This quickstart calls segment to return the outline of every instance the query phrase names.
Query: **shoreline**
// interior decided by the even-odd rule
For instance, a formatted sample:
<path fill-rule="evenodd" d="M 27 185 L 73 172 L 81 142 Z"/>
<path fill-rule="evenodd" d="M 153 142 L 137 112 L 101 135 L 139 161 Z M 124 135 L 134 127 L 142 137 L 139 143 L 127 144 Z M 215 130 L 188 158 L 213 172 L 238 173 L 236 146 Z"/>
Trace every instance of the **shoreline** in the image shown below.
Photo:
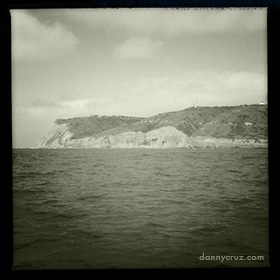
<path fill-rule="evenodd" d="M 164 147 L 166 148 L 160 147 L 98 147 L 100 148 L 94 147 L 13 147 L 12 150 L 77 150 L 81 149 L 92 150 L 161 150 L 182 149 L 194 150 L 215 149 L 268 149 L 268 145 L 260 146 L 247 146 L 243 145 L 245 146 L 231 147 L 222 146 L 218 147 Z"/>

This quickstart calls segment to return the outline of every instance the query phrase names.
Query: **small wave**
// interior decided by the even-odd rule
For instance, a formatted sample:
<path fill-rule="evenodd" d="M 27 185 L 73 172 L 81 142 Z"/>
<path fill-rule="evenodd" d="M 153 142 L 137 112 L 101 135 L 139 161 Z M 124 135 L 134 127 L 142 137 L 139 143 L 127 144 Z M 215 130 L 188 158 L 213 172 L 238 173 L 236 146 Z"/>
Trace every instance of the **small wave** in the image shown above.
<path fill-rule="evenodd" d="M 28 177 L 26 178 L 35 177 L 40 177 L 42 175 L 55 175 L 56 171 L 17 171 L 13 173 L 13 176 L 16 178 L 24 178 Z"/>
<path fill-rule="evenodd" d="M 63 213 L 64 212 L 53 213 L 53 217 L 54 216 L 58 218 L 64 218 L 68 219 L 79 218 L 87 216 L 87 213 L 77 213 L 76 211 L 74 214 L 72 210 L 71 212 Z"/>
<path fill-rule="evenodd" d="M 21 261 L 19 262 L 14 262 L 13 266 L 13 270 L 19 270 L 23 269 L 25 270 L 34 269 L 37 267 L 31 262 L 25 261 Z"/>
<path fill-rule="evenodd" d="M 161 172 L 156 172 L 155 175 L 157 176 L 164 177 L 168 177 L 168 178 L 173 176 L 175 175 Z"/>
<path fill-rule="evenodd" d="M 91 233 L 87 233 L 87 237 L 91 239 L 100 239 L 104 238 L 104 234 L 102 235 L 103 234 Z"/>
<path fill-rule="evenodd" d="M 88 195 L 86 196 L 82 196 L 78 197 L 78 200 L 83 200 L 81 201 L 85 200 L 94 199 L 99 199 L 104 197 L 104 195 Z"/>
<path fill-rule="evenodd" d="M 232 173 L 241 173 L 241 171 L 239 170 L 234 169 L 231 169 L 227 170 L 227 172 Z"/>
<path fill-rule="evenodd" d="M 16 251 L 24 249 L 30 246 L 31 244 L 31 242 L 30 241 L 26 241 L 24 242 L 18 243 L 14 243 L 14 249 L 15 253 Z M 15 232 L 14 233 L 15 235 Z"/>
<path fill-rule="evenodd" d="M 89 167 L 92 168 L 100 168 L 104 167 L 107 168 L 107 165 L 103 163 L 95 163 L 97 164 L 93 164 L 93 165 Z"/>
<path fill-rule="evenodd" d="M 40 188 L 35 188 L 37 187 L 33 188 L 31 187 L 29 188 L 14 188 L 13 191 L 15 193 L 40 193 L 45 191 Z"/>
<path fill-rule="evenodd" d="M 233 204 L 234 205 L 238 205 L 236 206 L 240 205 L 240 206 L 244 205 L 248 207 L 251 207 L 252 200 L 249 198 L 245 198 L 241 197 L 239 198 L 235 198 L 227 199 L 227 203 Z"/>
<path fill-rule="evenodd" d="M 47 198 L 49 199 L 44 199 L 39 202 L 46 204 L 51 203 L 57 203 L 58 201 L 58 199 L 54 198 Z"/>
<path fill-rule="evenodd" d="M 145 226 L 150 227 L 165 228 L 165 225 L 159 223 L 153 222 L 147 222 L 145 225 Z"/>
<path fill-rule="evenodd" d="M 242 156 L 241 160 L 246 160 L 244 161 L 248 160 L 252 160 L 250 159 L 255 158 L 251 155 L 247 156 Z"/>
<path fill-rule="evenodd" d="M 44 182 L 40 182 L 36 183 L 37 185 L 42 186 L 48 185 L 51 183 L 47 181 L 42 181 Z"/>
<path fill-rule="evenodd" d="M 43 175 L 53 175 L 59 170 L 53 171 L 48 171 L 47 170 L 38 172 L 36 173 L 40 175 L 42 174 Z"/>
<path fill-rule="evenodd" d="M 36 238 L 36 239 L 32 241 L 32 244 L 36 243 L 34 242 L 41 243 L 46 243 L 54 241 L 58 241 L 59 239 L 58 237 L 54 236 L 50 236 L 44 235 L 46 236 L 40 236 Z"/>

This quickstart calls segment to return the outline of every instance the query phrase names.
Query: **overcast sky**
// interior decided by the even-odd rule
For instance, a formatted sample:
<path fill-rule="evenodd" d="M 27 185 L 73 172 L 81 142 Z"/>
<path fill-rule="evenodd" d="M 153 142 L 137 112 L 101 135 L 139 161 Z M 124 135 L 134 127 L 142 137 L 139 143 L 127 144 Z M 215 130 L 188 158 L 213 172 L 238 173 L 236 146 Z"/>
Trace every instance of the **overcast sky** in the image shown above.
<path fill-rule="evenodd" d="M 48 131 L 55 119 L 80 116 L 101 115 L 126 115 L 147 117 L 163 112 L 181 110 L 191 106 L 197 101 L 197 106 L 212 106 L 250 104 L 267 100 L 267 82 L 266 9 L 248 10 L 235 9 L 231 10 L 121 9 L 55 9 L 51 10 L 12 10 L 12 83 L 13 147 L 34 147 Z"/>

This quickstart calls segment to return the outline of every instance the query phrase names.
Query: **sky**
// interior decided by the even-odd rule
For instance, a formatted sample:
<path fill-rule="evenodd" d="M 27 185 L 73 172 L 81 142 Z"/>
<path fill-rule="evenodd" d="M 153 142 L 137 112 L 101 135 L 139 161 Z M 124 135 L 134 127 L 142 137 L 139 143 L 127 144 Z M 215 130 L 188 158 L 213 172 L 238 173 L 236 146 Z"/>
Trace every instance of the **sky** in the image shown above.
<path fill-rule="evenodd" d="M 267 62 L 266 9 L 178 9 L 151 9 L 53 9 L 11 10 L 12 34 L 12 115 L 13 147 L 34 147 L 48 132 L 52 124 L 56 119 L 95 115 L 121 115 L 147 117 L 164 112 L 181 110 L 195 105 L 200 106 L 228 106 L 258 103 L 262 101 L 267 102 Z"/>

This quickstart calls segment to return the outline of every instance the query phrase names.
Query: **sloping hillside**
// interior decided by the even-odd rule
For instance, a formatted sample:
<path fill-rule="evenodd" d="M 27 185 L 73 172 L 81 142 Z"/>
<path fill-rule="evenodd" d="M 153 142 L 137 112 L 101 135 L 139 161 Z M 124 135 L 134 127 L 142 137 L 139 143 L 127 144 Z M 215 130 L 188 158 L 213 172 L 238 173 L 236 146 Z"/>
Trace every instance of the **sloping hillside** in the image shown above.
<path fill-rule="evenodd" d="M 67 147 L 70 145 L 74 147 L 79 146 L 84 147 L 82 143 L 86 143 L 87 147 L 91 146 L 98 147 L 98 144 L 94 145 L 92 143 L 99 143 L 97 139 L 104 139 L 100 142 L 108 144 L 101 146 L 111 147 L 112 137 L 119 136 L 115 139 L 124 139 L 132 132 L 137 133 L 138 137 L 141 135 L 143 142 L 136 140 L 133 141 L 139 146 L 152 146 L 145 141 L 143 139 L 153 131 L 162 132 L 161 128 L 168 127 L 171 132 L 168 133 L 179 135 L 175 130 L 181 133 L 179 142 L 174 141 L 174 145 L 182 145 L 181 141 L 192 143 L 191 139 L 226 139 L 231 141 L 240 140 L 244 140 L 257 141 L 267 139 L 267 105 L 240 105 L 242 106 L 214 107 L 194 107 L 179 111 L 163 113 L 147 118 L 120 116 L 95 116 L 64 119 L 56 120 L 48 136 L 44 138 L 39 146 L 42 147 Z M 108 137 L 111 137 L 111 143 L 105 141 Z M 125 140 L 122 140 L 121 145 L 125 146 Z M 182 139 L 181 134 L 184 135 Z M 188 146 L 187 144 L 182 146 Z"/>

